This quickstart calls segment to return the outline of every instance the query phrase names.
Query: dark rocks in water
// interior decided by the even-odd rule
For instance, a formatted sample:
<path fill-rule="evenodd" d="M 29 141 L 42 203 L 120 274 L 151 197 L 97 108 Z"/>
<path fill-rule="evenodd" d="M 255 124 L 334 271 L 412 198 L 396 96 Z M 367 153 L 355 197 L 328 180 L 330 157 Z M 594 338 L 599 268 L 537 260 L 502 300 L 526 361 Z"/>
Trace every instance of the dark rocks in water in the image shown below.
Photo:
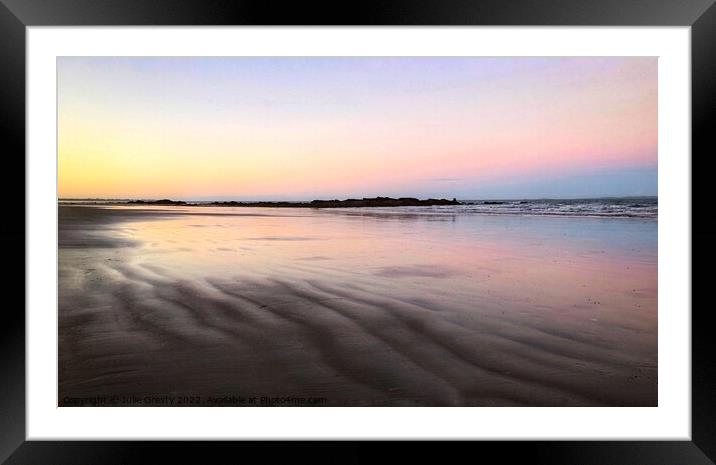
<path fill-rule="evenodd" d="M 373 198 L 353 199 L 340 200 L 336 199 L 330 200 L 314 200 L 310 202 L 262 201 L 256 202 L 218 201 L 202 204 L 193 204 L 182 201 L 173 201 L 168 199 L 154 200 L 136 200 L 128 201 L 127 204 L 140 205 L 187 205 L 202 206 L 253 207 L 292 208 L 335 208 L 358 207 L 392 207 L 415 206 L 460 205 L 461 203 L 454 198 L 452 200 L 444 199 L 429 199 L 421 200 L 416 198 L 402 197 L 404 198 L 377 197 Z"/>
<path fill-rule="evenodd" d="M 150 205 L 186 205 L 187 203 L 183 201 L 175 201 L 168 199 L 163 199 L 159 200 L 132 200 L 128 202 L 129 204 Z"/>
<path fill-rule="evenodd" d="M 415 206 L 459 205 L 460 203 L 455 199 L 451 200 L 445 199 L 428 199 L 422 200 L 415 198 L 402 197 L 404 198 L 376 197 L 372 198 L 337 200 L 313 200 L 309 205 L 316 208 L 334 208 L 357 207 L 392 207 Z"/>
<path fill-rule="evenodd" d="M 313 208 L 328 208 L 385 207 L 422 206 L 451 205 L 460 205 L 460 202 L 455 199 L 451 200 L 445 199 L 428 199 L 422 200 L 415 198 L 403 197 L 405 198 L 376 197 L 374 198 L 350 199 L 342 200 L 337 199 L 327 200 L 314 200 L 310 202 L 253 202 L 219 201 L 213 202 L 207 205 L 221 206 L 246 207 Z"/>
<path fill-rule="evenodd" d="M 248 202 L 226 201 L 215 201 L 205 205 L 219 206 L 242 207 L 298 207 L 305 206 L 305 203 L 287 202 L 270 202 L 266 201 L 256 202 Z"/>

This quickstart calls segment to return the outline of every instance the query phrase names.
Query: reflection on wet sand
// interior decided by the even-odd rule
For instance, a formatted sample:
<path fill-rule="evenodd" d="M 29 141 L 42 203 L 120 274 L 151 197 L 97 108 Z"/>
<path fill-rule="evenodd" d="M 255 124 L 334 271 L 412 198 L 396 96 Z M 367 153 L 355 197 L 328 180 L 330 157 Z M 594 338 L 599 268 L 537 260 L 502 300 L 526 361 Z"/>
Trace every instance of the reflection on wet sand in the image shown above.
<path fill-rule="evenodd" d="M 459 215 L 425 215 L 335 210 L 185 207 L 150 208 L 61 206 L 59 230 L 59 400 L 98 396 L 197 396 L 203 405 L 211 405 L 209 399 L 223 396 L 321 398 L 324 405 L 423 405 L 446 406 L 495 405 L 657 405 L 657 325 L 656 220 Z"/>

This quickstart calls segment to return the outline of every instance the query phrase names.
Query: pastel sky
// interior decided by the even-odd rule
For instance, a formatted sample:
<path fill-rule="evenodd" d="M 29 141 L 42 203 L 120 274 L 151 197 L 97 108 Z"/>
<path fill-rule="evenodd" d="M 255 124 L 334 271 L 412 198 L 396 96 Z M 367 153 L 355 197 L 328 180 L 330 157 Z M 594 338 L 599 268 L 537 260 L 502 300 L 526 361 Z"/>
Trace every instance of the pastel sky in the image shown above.
<path fill-rule="evenodd" d="M 417 57 L 413 58 L 225 57 L 58 57 L 59 194 L 61 198 L 141 198 L 266 200 L 362 197 L 380 195 L 469 199 L 657 195 L 657 58 L 541 58 Z"/>

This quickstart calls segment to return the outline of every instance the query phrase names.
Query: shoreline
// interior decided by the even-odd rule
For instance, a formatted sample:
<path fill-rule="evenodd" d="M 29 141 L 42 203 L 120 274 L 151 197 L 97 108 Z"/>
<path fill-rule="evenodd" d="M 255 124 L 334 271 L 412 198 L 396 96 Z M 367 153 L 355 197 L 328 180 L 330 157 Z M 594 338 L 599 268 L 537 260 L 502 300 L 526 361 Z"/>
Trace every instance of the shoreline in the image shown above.
<path fill-rule="evenodd" d="M 317 207 L 309 205 L 295 205 L 287 202 L 283 205 L 268 205 L 264 202 L 260 204 L 254 203 L 244 204 L 239 202 L 235 203 L 165 203 L 139 203 L 100 201 L 93 202 L 83 201 L 62 200 L 58 202 L 58 207 L 90 207 L 94 208 L 111 207 L 133 207 L 137 208 L 148 207 L 204 207 L 245 208 L 288 209 L 295 208 L 305 210 L 337 209 L 366 208 L 378 211 L 384 210 L 387 215 L 396 211 L 386 209 L 397 208 L 407 208 L 441 206 L 446 205 L 392 206 L 375 205 L 371 206 L 347 206 Z M 629 220 L 658 221 L 658 212 L 650 215 L 628 214 L 560 212 L 508 211 L 474 210 L 446 210 L 407 211 L 403 214 L 424 215 L 475 215 L 488 217 L 565 218 L 600 219 Z M 461 203 L 457 206 L 465 207 L 494 206 L 494 204 Z"/>
<path fill-rule="evenodd" d="M 460 205 L 464 204 L 454 199 L 421 199 L 409 197 L 394 198 L 380 197 L 356 199 L 351 198 L 343 200 L 336 199 L 326 200 L 298 201 L 294 202 L 286 201 L 209 201 L 205 202 L 185 201 L 180 201 L 168 199 L 150 200 L 120 200 L 114 201 L 110 199 L 79 199 L 75 201 L 71 199 L 59 199 L 59 203 L 69 202 L 73 205 L 97 205 L 97 201 L 110 205 L 145 206 L 203 206 L 277 208 L 362 208 L 395 207 L 437 206 Z"/>

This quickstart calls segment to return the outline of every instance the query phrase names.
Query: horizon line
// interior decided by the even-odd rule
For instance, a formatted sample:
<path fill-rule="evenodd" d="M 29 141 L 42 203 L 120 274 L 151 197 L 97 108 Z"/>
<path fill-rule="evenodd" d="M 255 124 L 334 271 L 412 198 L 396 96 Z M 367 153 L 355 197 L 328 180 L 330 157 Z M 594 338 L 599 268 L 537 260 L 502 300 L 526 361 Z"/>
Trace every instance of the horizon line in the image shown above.
<path fill-rule="evenodd" d="M 230 198 L 225 196 L 222 198 L 206 198 L 202 199 L 180 198 L 175 199 L 167 197 L 71 197 L 63 198 L 58 196 L 58 201 L 104 200 L 105 201 L 157 201 L 162 200 L 192 202 L 229 202 L 233 201 L 238 202 L 309 202 L 315 200 L 334 200 L 363 199 L 388 198 L 398 199 L 405 198 L 415 198 L 420 199 L 420 197 L 401 196 L 399 197 L 379 196 L 371 197 L 347 197 L 343 199 L 337 197 L 333 198 L 318 199 L 282 200 L 248 199 Z M 627 195 L 623 196 L 603 195 L 601 196 L 577 197 L 497 197 L 475 198 L 463 198 L 451 197 L 459 201 L 489 201 L 496 200 L 509 201 L 532 200 L 587 200 L 610 199 L 654 198 L 659 195 Z M 429 197 L 420 200 L 435 199 L 449 199 L 449 197 Z"/>

